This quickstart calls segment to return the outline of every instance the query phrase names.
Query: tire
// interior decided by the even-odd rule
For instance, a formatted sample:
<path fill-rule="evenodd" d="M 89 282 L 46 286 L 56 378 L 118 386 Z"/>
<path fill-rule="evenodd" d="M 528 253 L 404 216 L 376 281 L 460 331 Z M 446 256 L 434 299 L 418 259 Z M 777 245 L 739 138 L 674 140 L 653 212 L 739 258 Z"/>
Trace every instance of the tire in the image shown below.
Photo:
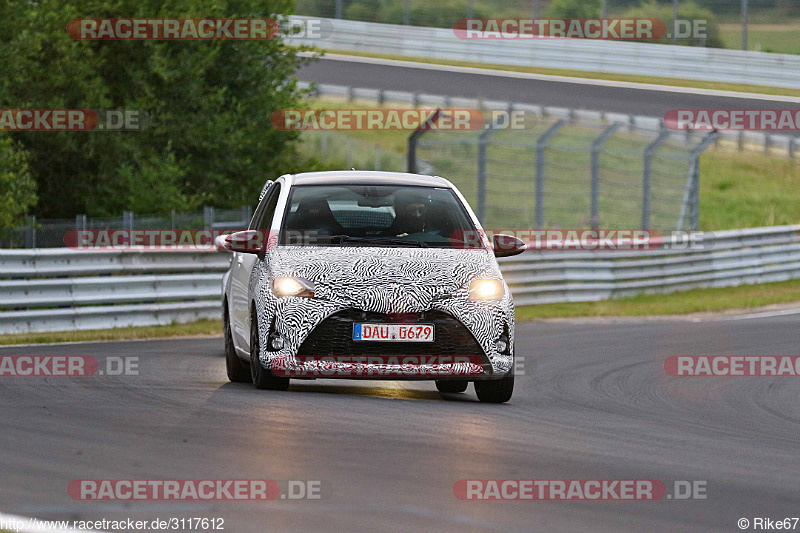
<path fill-rule="evenodd" d="M 461 393 L 466 391 L 469 382 L 465 380 L 436 380 L 436 387 L 439 392 L 444 393 Z"/>
<path fill-rule="evenodd" d="M 230 381 L 236 383 L 250 383 L 251 379 L 250 368 L 237 356 L 233 342 L 229 318 L 228 306 L 225 304 L 223 320 L 223 327 L 225 347 L 225 354 L 227 375 Z"/>
<path fill-rule="evenodd" d="M 504 403 L 510 400 L 512 396 L 514 387 L 514 375 L 510 372 L 508 375 L 500 379 L 493 380 L 477 381 L 474 382 L 475 391 L 479 400 L 485 403 Z"/>
<path fill-rule="evenodd" d="M 284 391 L 288 389 L 290 380 L 289 378 L 278 377 L 274 376 L 271 372 L 263 367 L 259 359 L 260 347 L 257 313 L 254 306 L 251 311 L 250 355 L 250 367 L 251 381 L 256 388 L 262 390 L 277 390 Z"/>

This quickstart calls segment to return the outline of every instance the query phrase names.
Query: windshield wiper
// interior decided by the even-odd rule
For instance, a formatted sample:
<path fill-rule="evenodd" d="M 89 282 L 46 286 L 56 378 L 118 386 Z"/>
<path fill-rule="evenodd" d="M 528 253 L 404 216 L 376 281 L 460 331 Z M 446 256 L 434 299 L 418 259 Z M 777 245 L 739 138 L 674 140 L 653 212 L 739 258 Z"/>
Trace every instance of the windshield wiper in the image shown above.
<path fill-rule="evenodd" d="M 356 237 L 348 235 L 333 235 L 329 236 L 318 236 L 330 239 L 331 243 L 341 244 L 346 242 L 350 243 L 367 244 L 382 244 L 399 245 L 423 247 L 424 248 L 428 247 L 427 243 L 423 241 L 415 241 L 391 238 L 371 237 Z"/>

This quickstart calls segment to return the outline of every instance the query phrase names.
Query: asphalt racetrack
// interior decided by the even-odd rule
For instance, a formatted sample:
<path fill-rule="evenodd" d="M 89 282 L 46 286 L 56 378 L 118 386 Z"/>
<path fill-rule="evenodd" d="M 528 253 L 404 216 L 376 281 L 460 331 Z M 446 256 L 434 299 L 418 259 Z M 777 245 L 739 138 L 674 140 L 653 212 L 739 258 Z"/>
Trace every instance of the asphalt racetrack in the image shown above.
<path fill-rule="evenodd" d="M 519 323 L 516 355 L 524 357 L 527 375 L 518 377 L 514 398 L 506 405 L 479 404 L 472 390 L 442 399 L 430 382 L 293 381 L 289 392 L 262 391 L 226 380 L 221 338 L 57 345 L 1 348 L 0 355 L 92 355 L 104 366 L 107 357 L 138 357 L 139 375 L 72 378 L 0 377 L 0 511 L 17 515 L 69 519 L 146 519 L 178 517 L 225 518 L 225 531 L 248 532 L 297 530 L 384 531 L 738 531 L 738 519 L 798 517 L 800 506 L 800 377 L 670 377 L 662 368 L 670 355 L 797 355 L 800 344 L 800 313 L 777 317 L 736 320 L 601 323 L 595 322 Z M 75 479 L 153 479 L 317 480 L 323 484 L 322 500 L 243 502 L 89 502 L 72 500 L 66 486 Z M 676 479 L 705 482 L 706 499 L 645 501 L 461 501 L 452 490 L 459 479 L 662 479 L 670 492 Z"/>
<path fill-rule="evenodd" d="M 462 72 L 446 67 L 345 56 L 329 55 L 306 65 L 297 72 L 298 80 L 338 85 L 486 99 L 659 117 L 674 109 L 797 109 L 800 98 L 776 96 L 754 96 L 734 97 L 718 91 L 705 91 L 687 88 L 668 88 L 660 90 L 616 86 L 603 81 L 575 79 L 565 80 L 540 79 L 519 77 L 514 73 L 504 76 Z"/>

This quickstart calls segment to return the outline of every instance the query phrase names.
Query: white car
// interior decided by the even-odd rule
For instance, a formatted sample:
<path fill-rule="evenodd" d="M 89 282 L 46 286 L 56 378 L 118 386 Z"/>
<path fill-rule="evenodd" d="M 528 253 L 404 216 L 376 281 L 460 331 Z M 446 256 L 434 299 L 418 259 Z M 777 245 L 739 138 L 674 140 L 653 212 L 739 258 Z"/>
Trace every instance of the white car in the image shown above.
<path fill-rule="evenodd" d="M 480 401 L 500 403 L 510 400 L 514 384 L 514 305 L 494 256 L 522 253 L 526 244 L 511 236 L 497 235 L 491 244 L 464 198 L 450 182 L 440 177 L 388 172 L 338 171 L 285 175 L 266 185 L 248 230 L 218 238 L 217 248 L 232 253 L 231 267 L 224 277 L 223 310 L 227 374 L 232 382 L 251 382 L 259 389 L 286 390 L 292 378 L 430 379 L 442 393 L 462 393 L 472 381 Z"/>

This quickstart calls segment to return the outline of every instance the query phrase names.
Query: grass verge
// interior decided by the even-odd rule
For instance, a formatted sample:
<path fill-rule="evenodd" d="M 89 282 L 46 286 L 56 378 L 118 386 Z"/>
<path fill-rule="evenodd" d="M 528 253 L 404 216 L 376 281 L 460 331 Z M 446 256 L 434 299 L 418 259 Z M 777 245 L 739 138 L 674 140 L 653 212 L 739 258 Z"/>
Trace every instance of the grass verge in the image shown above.
<path fill-rule="evenodd" d="M 141 339 L 146 339 L 216 335 L 222 336 L 222 321 L 218 319 L 204 319 L 195 322 L 157 326 L 117 328 L 111 329 L 32 333 L 0 335 L 0 345 L 49 343 L 68 342 L 111 341 Z"/>
<path fill-rule="evenodd" d="M 796 22 L 785 24 L 748 24 L 748 50 L 788 54 L 800 54 L 800 23 Z M 728 49 L 741 49 L 742 37 L 741 25 L 737 23 L 720 24 L 720 36 Z"/>
<path fill-rule="evenodd" d="M 516 321 L 525 321 L 552 318 L 663 315 L 682 315 L 705 312 L 720 312 L 735 309 L 744 309 L 776 304 L 800 302 L 800 279 L 781 282 L 721 288 L 697 289 L 664 295 L 650 294 L 614 300 L 591 302 L 561 303 L 516 307 Z"/>
<path fill-rule="evenodd" d="M 532 67 L 440 59 L 414 57 L 395 54 L 382 54 L 357 51 L 346 51 L 329 49 L 324 51 L 332 54 L 336 54 L 408 61 L 421 63 L 457 66 L 557 76 L 650 84 L 726 91 L 800 97 L 800 89 L 762 86 L 675 78 L 583 71 L 579 70 Z"/>

